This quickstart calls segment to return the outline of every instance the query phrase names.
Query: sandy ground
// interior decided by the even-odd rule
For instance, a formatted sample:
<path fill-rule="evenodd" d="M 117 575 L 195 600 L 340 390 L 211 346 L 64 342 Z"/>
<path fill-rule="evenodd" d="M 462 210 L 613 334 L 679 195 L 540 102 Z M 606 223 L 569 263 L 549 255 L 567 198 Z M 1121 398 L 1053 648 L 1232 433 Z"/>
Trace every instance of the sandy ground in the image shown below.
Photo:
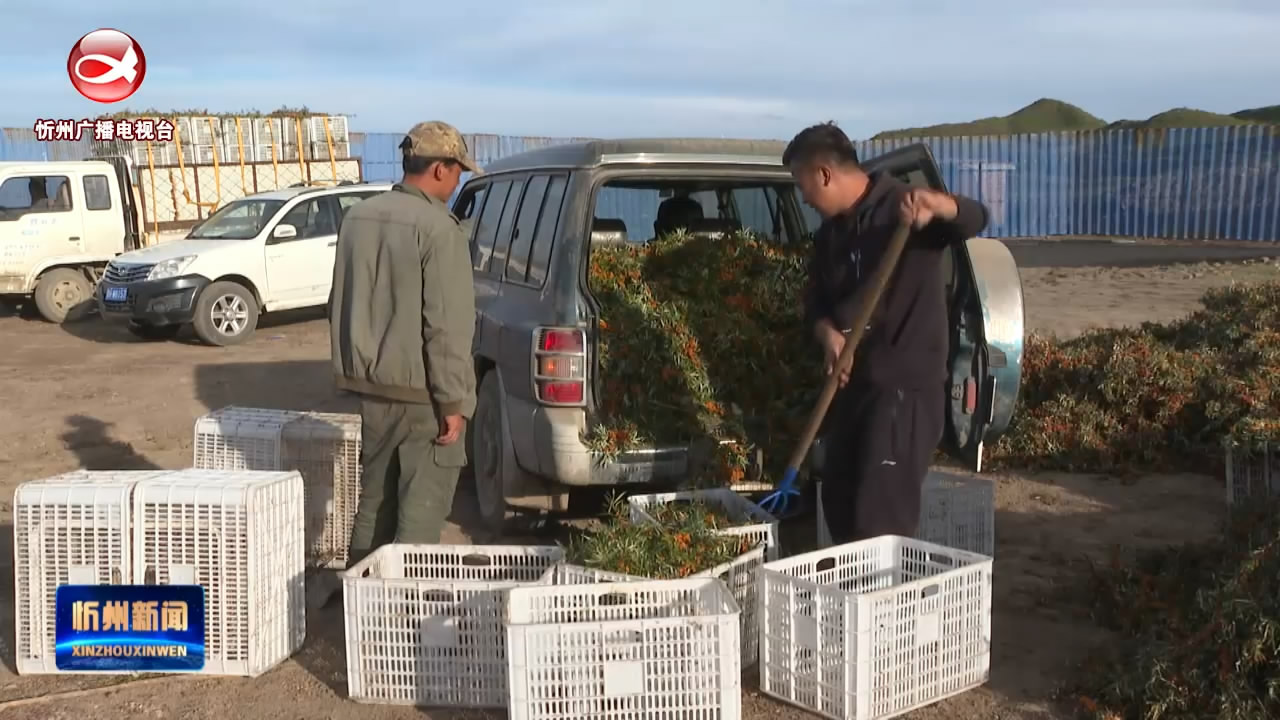
<path fill-rule="evenodd" d="M 93 322 L 63 329 L 14 315 L 0 316 L 0 396 L 5 399 L 0 428 L 0 661 L 0 717 L 15 720 L 162 718 L 224 718 L 231 711 L 253 719 L 328 718 L 387 720 L 402 718 L 477 718 L 485 715 L 357 704 L 346 699 L 341 609 L 335 604 L 309 616 L 306 648 L 282 666 L 257 679 L 158 678 L 144 679 L 15 675 L 13 667 L 13 617 L 11 501 L 15 487 L 23 481 L 74 469 L 178 468 L 190 463 L 193 418 L 227 404 L 304 409 L 345 410 L 348 405 L 333 394 L 327 367 L 327 325 L 314 312 L 279 319 L 263 328 L 252 342 L 238 348 L 214 349 L 182 341 L 144 345 L 122 331 Z M 1072 667 L 1095 645 L 1109 640 L 1088 622 L 1085 584 L 1091 560 L 1105 559 L 1111 546 L 1184 541 L 1213 533 L 1222 503 L 1220 482 L 1194 475 L 1149 477 L 1123 482 L 1103 477 L 1058 475 L 998 476 L 992 672 L 990 684 L 910 716 L 926 719 L 1063 718 L 1064 706 L 1053 698 Z M 1194 309 L 1201 293 L 1210 286 L 1280 278 L 1280 264 L 1271 263 L 1114 270 L 1087 268 L 1026 270 L 1024 279 L 1029 327 L 1068 336 L 1089 328 L 1170 319 Z M 747 718 L 804 717 L 804 713 L 756 695 L 751 677 L 745 678 Z M 474 502 L 467 491 L 458 493 L 448 540 L 467 540 Z"/>

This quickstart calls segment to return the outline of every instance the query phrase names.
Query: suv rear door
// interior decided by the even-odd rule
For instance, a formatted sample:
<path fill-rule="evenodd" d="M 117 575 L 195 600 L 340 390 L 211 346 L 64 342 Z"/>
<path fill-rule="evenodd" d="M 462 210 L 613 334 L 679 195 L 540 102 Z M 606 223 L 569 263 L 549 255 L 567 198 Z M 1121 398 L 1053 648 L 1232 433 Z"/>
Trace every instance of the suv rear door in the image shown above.
<path fill-rule="evenodd" d="M 953 245 L 944 260 L 942 281 L 946 284 L 950 325 L 948 368 L 949 372 L 946 428 L 942 447 L 952 456 L 974 470 L 980 470 L 984 444 L 998 438 L 1007 427 L 1012 416 L 1020 381 L 1020 360 L 1023 338 L 1023 311 L 1020 279 L 1011 255 L 1003 243 L 982 237 Z M 867 171 L 885 170 L 909 185 L 947 191 L 929 147 L 918 143 L 881 155 L 863 163 Z"/>
<path fill-rule="evenodd" d="M 530 356 L 534 329 L 546 322 L 541 297 L 548 274 L 551 250 L 568 179 L 565 172 L 547 171 L 499 177 L 467 185 L 454 205 L 454 213 L 468 230 L 472 251 L 477 313 L 477 330 L 472 353 L 493 360 L 501 370 L 506 394 L 529 400 L 533 400 Z M 501 305 L 499 316 L 495 316 L 495 305 Z"/>

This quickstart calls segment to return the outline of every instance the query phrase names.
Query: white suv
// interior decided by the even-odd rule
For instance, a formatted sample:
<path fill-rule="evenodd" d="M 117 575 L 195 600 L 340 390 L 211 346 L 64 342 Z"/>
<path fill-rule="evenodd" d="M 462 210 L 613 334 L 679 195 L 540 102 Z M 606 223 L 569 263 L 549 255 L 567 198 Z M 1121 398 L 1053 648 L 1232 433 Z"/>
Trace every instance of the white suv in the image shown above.
<path fill-rule="evenodd" d="M 323 305 L 327 303 L 331 285 L 338 229 L 346 212 L 359 201 L 389 190 L 392 186 L 386 183 L 290 188 L 255 194 L 226 204 L 182 239 L 118 255 L 108 266 L 95 294 L 102 318 L 127 322 L 131 333 L 146 339 L 170 339 L 188 322 L 202 341 L 215 347 L 236 344 L 251 336 L 262 313 Z"/>

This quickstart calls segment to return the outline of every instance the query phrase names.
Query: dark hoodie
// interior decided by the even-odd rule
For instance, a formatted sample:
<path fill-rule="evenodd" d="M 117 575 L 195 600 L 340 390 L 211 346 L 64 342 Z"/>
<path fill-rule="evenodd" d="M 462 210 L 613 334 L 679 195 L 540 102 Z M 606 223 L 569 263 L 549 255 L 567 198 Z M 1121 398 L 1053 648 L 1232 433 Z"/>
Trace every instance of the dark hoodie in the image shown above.
<path fill-rule="evenodd" d="M 850 384 L 889 385 L 906 389 L 941 388 L 947 374 L 949 322 L 941 264 L 942 254 L 949 246 L 975 236 L 985 228 L 989 214 L 979 202 L 956 195 L 957 216 L 947 223 L 938 219 L 922 229 L 913 231 L 858 350 Z M 851 209 L 824 222 L 815 237 L 805 301 L 806 321 L 811 328 L 820 319 L 827 318 L 839 329 L 848 333 L 854 318 L 853 300 L 857 290 L 871 277 L 899 222 L 901 201 L 909 186 L 884 172 L 872 174 L 867 192 Z"/>

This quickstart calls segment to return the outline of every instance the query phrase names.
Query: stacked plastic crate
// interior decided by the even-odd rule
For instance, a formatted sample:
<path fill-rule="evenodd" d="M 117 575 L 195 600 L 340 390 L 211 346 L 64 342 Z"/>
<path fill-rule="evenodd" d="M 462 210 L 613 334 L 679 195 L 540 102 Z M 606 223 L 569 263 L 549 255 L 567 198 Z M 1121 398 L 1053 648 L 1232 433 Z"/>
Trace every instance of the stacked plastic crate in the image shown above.
<path fill-rule="evenodd" d="M 342 568 L 346 566 L 349 538 L 359 498 L 360 476 L 361 423 L 359 415 L 250 408 L 230 406 L 212 412 L 198 419 L 194 427 L 193 467 L 203 469 L 226 470 L 300 471 L 304 481 L 308 564 L 319 567 Z"/>
<path fill-rule="evenodd" d="M 724 582 L 710 578 L 688 578 L 679 580 L 527 586 L 510 590 L 505 621 L 508 662 L 509 717 L 513 720 L 586 720 L 622 718 L 712 718 L 736 720 L 742 716 L 739 608 Z"/>
<path fill-rule="evenodd" d="M 381 547 L 343 573 L 343 586 L 349 697 L 359 702 L 462 708 L 499 708 L 507 706 L 507 664 L 503 624 L 507 591 L 520 585 L 543 582 L 552 567 L 565 559 L 559 547 L 418 545 L 395 544 Z M 590 576 L 579 573 L 567 577 L 582 579 Z"/>
<path fill-rule="evenodd" d="M 766 694 L 836 720 L 886 720 L 985 684 L 989 677 L 991 634 L 991 583 L 994 549 L 994 483 L 943 471 L 929 471 L 923 485 L 918 529 L 914 538 L 887 536 L 832 547 L 821 480 L 815 481 L 817 551 L 766 564 L 757 574 L 761 690 Z M 824 449 L 816 443 L 809 460 L 821 473 Z"/>
<path fill-rule="evenodd" d="M 764 693 L 835 720 L 879 720 L 895 717 L 984 684 L 990 675 L 992 558 L 909 538 L 882 536 L 768 563 L 759 571 L 760 687 Z"/>
<path fill-rule="evenodd" d="M 657 507 L 666 504 L 701 503 L 718 509 L 733 525 L 717 531 L 718 534 L 742 538 L 747 541 L 749 549 L 734 560 L 694 575 L 698 577 L 719 578 L 725 582 L 740 609 L 742 664 L 746 668 L 756 663 L 758 656 L 758 634 L 756 617 L 757 593 L 755 574 L 764 561 L 777 559 L 779 551 L 778 520 L 733 490 L 726 488 L 716 488 L 629 496 L 628 501 L 630 518 L 633 523 L 657 524 L 654 514 Z"/>
<path fill-rule="evenodd" d="M 739 609 L 724 581 L 712 578 L 654 581 L 565 564 L 561 548 L 532 546 L 391 545 L 382 547 L 343 573 L 349 697 L 359 702 L 458 708 L 505 708 L 514 720 L 550 720 L 637 717 L 653 718 L 702 716 L 737 720 L 741 706 Z"/>
<path fill-rule="evenodd" d="M 994 487 L 991 481 L 942 471 L 931 470 L 926 477 L 922 491 L 921 512 L 916 539 L 958 549 L 990 556 L 994 556 Z M 832 542 L 822 501 L 822 483 L 818 481 L 815 494 L 817 546 L 823 548 L 830 546 Z"/>
<path fill-rule="evenodd" d="M 351 142 L 348 119 L 344 116 L 312 116 L 305 121 L 310 141 L 310 157 L 317 160 L 342 159 L 350 157 Z M 332 156 L 329 152 L 332 147 Z"/>
<path fill-rule="evenodd" d="M 132 550 L 135 580 L 143 584 L 196 584 L 205 588 L 206 605 L 205 674 L 257 676 L 291 656 L 301 647 L 305 633 L 302 477 L 296 472 L 186 470 L 140 481 L 133 491 L 134 542 Z"/>
<path fill-rule="evenodd" d="M 133 584 L 132 546 L 132 489 L 139 480 L 162 476 L 168 473 L 151 471 L 100 472 L 80 471 L 23 483 L 14 494 L 15 605 L 16 609 L 16 670 L 21 674 L 57 673 L 55 653 L 55 604 L 57 589 L 61 585 L 108 584 Z"/>
<path fill-rule="evenodd" d="M 25 483 L 15 493 L 14 509 L 18 668 L 21 673 L 57 673 L 54 640 L 54 605 L 58 586 L 68 584 L 194 584 L 204 587 L 206 600 L 206 645 L 204 674 L 255 676 L 278 664 L 300 648 L 304 637 L 302 479 L 296 472 L 184 471 L 78 472 Z"/>

